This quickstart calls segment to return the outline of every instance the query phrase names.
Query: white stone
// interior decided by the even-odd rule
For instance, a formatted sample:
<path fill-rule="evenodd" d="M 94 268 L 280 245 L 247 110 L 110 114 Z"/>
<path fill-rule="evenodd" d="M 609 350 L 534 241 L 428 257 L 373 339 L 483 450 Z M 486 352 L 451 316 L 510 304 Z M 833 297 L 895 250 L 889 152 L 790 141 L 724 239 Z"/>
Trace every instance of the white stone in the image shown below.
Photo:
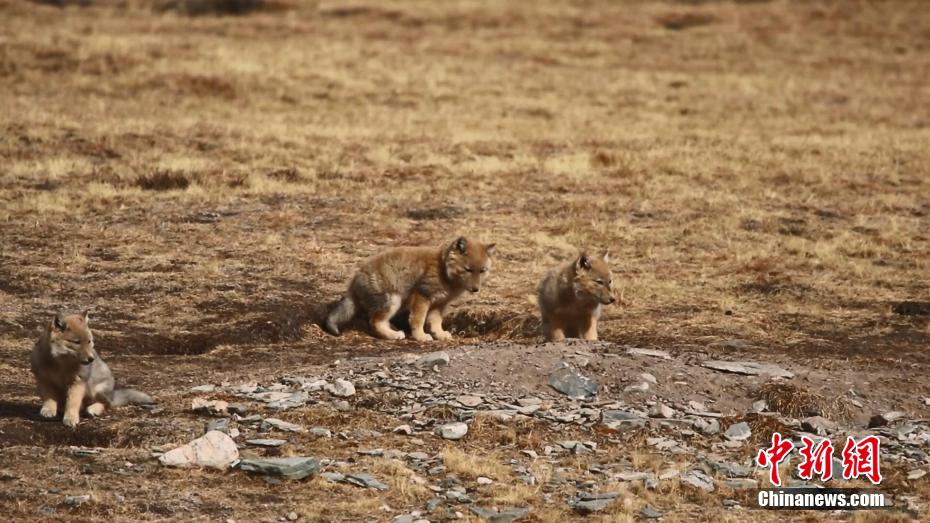
<path fill-rule="evenodd" d="M 462 422 L 453 422 L 442 425 L 437 428 L 437 432 L 442 438 L 450 440 L 458 440 L 463 438 L 468 433 L 468 426 Z"/>
<path fill-rule="evenodd" d="M 188 467 L 196 466 L 214 468 L 220 470 L 225 470 L 238 459 L 239 455 L 238 449 L 234 441 L 227 434 L 217 431 L 211 431 L 203 436 L 187 444 L 164 453 L 158 460 L 165 466 Z"/>

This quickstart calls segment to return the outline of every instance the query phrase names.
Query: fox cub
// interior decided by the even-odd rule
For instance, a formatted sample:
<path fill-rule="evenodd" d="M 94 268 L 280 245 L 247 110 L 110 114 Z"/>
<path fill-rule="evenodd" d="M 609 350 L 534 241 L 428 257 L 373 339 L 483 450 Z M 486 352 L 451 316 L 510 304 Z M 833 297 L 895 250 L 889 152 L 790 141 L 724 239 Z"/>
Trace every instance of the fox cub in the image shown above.
<path fill-rule="evenodd" d="M 130 389 L 114 389 L 114 379 L 109 368 L 96 352 L 92 333 L 88 326 L 88 312 L 80 314 L 57 314 L 47 326 L 34 347 L 31 359 L 31 369 L 37 381 L 38 391 L 42 404 L 40 415 L 47 418 L 56 417 L 59 404 L 64 403 L 63 424 L 74 428 L 79 422 L 80 409 L 85 405 L 88 416 L 100 416 L 108 406 L 119 406 L 131 403 L 140 404 L 154 403 L 152 398 L 144 393 Z"/>
<path fill-rule="evenodd" d="M 404 332 L 393 329 L 389 323 L 391 318 L 402 309 L 410 310 L 411 337 L 419 341 L 451 339 L 451 334 L 442 328 L 442 315 L 447 305 L 466 291 L 476 293 L 490 270 L 495 244 L 484 245 L 473 239 L 460 237 L 439 247 L 400 247 L 387 250 L 363 262 L 350 282 L 348 291 L 338 304 L 331 310 L 323 325 L 326 331 L 334 335 L 339 335 L 341 327 L 356 315 L 357 310 L 365 311 L 375 334 L 386 339 L 400 340 L 405 337 Z M 427 321 L 431 335 L 423 330 Z"/>
<path fill-rule="evenodd" d="M 612 275 L 608 265 L 609 255 L 605 254 L 600 257 L 592 257 L 582 253 L 576 260 L 557 267 L 546 274 L 538 286 L 538 302 L 541 313 L 544 337 L 549 341 L 563 340 L 567 335 L 581 337 L 587 340 L 598 340 L 597 323 L 601 313 L 602 306 L 616 302 L 611 289 Z"/>

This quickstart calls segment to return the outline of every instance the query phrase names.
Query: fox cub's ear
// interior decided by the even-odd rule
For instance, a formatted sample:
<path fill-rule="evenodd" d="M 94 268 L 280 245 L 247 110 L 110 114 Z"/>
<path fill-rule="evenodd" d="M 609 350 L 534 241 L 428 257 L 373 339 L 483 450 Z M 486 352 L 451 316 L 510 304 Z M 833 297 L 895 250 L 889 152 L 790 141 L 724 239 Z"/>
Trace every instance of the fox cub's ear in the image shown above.
<path fill-rule="evenodd" d="M 590 259 L 587 254 L 582 254 L 579 258 L 577 262 L 577 266 L 582 269 L 587 270 L 591 270 L 592 267 Z"/>
<path fill-rule="evenodd" d="M 455 248 L 462 254 L 466 254 L 467 246 L 467 242 L 465 238 L 461 237 L 456 240 L 455 244 Z"/>
<path fill-rule="evenodd" d="M 82 317 L 85 324 L 89 324 L 89 313 L 90 313 L 89 309 L 85 309 L 82 313 Z"/>
<path fill-rule="evenodd" d="M 495 254 L 496 250 L 496 244 L 492 243 L 493 244 L 490 244 L 485 247 L 485 251 L 488 256 L 492 256 Z"/>
<path fill-rule="evenodd" d="M 53 328 L 62 331 L 66 330 L 66 326 L 63 318 L 60 313 L 54 316 L 52 323 Z"/>
<path fill-rule="evenodd" d="M 609 262 L 610 257 L 610 253 L 609 251 L 605 251 L 602 256 L 603 261 L 605 262 Z"/>

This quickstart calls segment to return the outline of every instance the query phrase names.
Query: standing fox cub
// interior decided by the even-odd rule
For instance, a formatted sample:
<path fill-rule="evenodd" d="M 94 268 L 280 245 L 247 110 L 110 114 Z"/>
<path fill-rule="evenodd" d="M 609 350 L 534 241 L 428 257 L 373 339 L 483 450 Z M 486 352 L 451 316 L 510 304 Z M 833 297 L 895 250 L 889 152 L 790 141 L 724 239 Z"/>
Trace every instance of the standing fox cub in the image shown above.
<path fill-rule="evenodd" d="M 538 302 L 541 312 L 544 337 L 549 341 L 559 341 L 565 339 L 566 335 L 581 337 L 587 340 L 598 340 L 597 323 L 601 313 L 602 305 L 612 304 L 616 301 L 611 289 L 612 276 L 608 263 L 610 257 L 606 254 L 599 258 L 581 254 L 576 260 L 562 265 L 550 271 L 541 281 L 538 287 Z"/>
<path fill-rule="evenodd" d="M 43 403 L 39 415 L 48 418 L 56 416 L 59 404 L 64 403 L 63 423 L 69 427 L 75 427 L 79 422 L 79 414 L 82 406 L 86 406 L 87 415 L 100 416 L 108 406 L 119 406 L 131 403 L 138 404 L 153 403 L 152 398 L 144 393 L 130 389 L 114 389 L 114 381 L 111 371 L 95 351 L 93 337 L 88 325 L 88 312 L 80 314 L 57 314 L 46 328 L 34 347 L 31 360 L 31 367 L 37 381 L 39 396 Z"/>
<path fill-rule="evenodd" d="M 386 339 L 402 340 L 406 334 L 392 328 L 389 321 L 402 307 L 410 311 L 411 336 L 418 341 L 451 339 L 451 334 L 442 328 L 442 315 L 446 306 L 464 292 L 479 292 L 481 283 L 488 274 L 495 249 L 495 244 L 484 245 L 467 237 L 461 237 L 438 248 L 428 247 L 400 247 L 387 250 L 363 262 L 350 283 L 347 293 L 328 315 L 323 325 L 330 334 L 339 335 L 341 326 L 353 318 L 359 309 L 366 313 L 375 334 Z M 431 336 L 424 331 L 424 325 L 428 320 Z"/>

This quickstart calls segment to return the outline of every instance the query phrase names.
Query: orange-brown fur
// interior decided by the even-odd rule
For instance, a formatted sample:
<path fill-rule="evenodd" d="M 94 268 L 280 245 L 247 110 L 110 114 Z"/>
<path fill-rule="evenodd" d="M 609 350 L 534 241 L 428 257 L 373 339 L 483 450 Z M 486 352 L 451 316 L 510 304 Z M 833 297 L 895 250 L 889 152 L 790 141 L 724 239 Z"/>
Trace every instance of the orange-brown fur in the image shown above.
<path fill-rule="evenodd" d="M 547 273 L 538 286 L 538 302 L 542 318 L 543 334 L 548 341 L 559 341 L 568 336 L 575 336 L 590 340 L 598 340 L 597 325 L 603 305 L 614 303 L 615 299 L 612 290 L 612 276 L 608 263 L 609 258 L 606 253 L 601 257 L 593 257 L 582 254 L 572 262 L 561 265 Z"/>
<path fill-rule="evenodd" d="M 31 359 L 31 368 L 37 382 L 38 391 L 42 404 L 40 415 L 49 418 L 56 416 L 60 404 L 64 403 L 63 422 L 66 426 L 73 427 L 79 423 L 81 410 L 84 406 L 90 416 L 99 416 L 110 405 L 116 406 L 128 403 L 151 403 L 152 399 L 143 393 L 130 389 L 115 390 L 113 377 L 109 368 L 96 352 L 92 333 L 88 325 L 88 313 L 78 314 L 58 314 L 49 323 L 34 347 Z"/>
<path fill-rule="evenodd" d="M 324 324 L 326 330 L 338 336 L 342 324 L 352 318 L 359 309 L 367 314 L 371 327 L 375 334 L 386 339 L 404 339 L 404 332 L 392 329 L 389 320 L 402 309 L 410 310 L 411 337 L 419 341 L 451 339 L 451 334 L 442 328 L 442 315 L 447 305 L 466 291 L 477 292 L 488 273 L 495 248 L 494 244 L 486 245 L 472 239 L 460 237 L 439 247 L 400 247 L 391 249 L 364 261 L 351 281 L 346 295 L 329 314 Z M 427 322 L 432 335 L 425 333 L 424 326 Z"/>

